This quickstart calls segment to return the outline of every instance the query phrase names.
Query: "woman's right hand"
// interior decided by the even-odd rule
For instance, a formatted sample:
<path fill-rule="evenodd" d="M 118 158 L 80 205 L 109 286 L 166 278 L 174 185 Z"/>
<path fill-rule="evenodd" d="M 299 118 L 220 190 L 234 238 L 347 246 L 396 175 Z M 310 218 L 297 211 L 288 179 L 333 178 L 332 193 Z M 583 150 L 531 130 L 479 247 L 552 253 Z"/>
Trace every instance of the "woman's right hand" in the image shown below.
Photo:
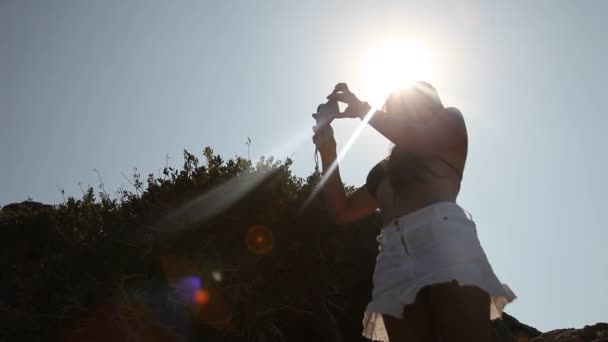
<path fill-rule="evenodd" d="M 314 134 L 312 139 L 314 144 L 315 144 L 320 153 L 329 152 L 336 152 L 336 142 L 334 138 L 333 131 L 332 127 L 328 124 L 324 124 L 326 125 L 318 126 L 316 125 L 312 127 Z"/>

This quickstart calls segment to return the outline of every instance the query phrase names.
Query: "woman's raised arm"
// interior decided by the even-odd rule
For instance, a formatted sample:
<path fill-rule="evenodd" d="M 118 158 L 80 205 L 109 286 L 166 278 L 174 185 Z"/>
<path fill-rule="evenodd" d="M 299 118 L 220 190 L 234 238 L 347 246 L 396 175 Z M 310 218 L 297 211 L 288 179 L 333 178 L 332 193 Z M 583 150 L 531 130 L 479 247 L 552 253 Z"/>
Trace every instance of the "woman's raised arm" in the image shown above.
<path fill-rule="evenodd" d="M 345 111 L 335 116 L 335 118 L 357 117 L 365 120 L 380 133 L 396 145 L 411 153 L 421 155 L 435 155 L 442 152 L 448 147 L 462 146 L 466 149 L 467 134 L 462 114 L 456 108 L 449 108 L 433 114 L 427 113 L 388 113 L 380 110 L 370 113 L 371 106 L 365 102 L 360 101 L 348 88 L 345 83 L 339 83 L 334 90 L 327 98 L 342 102 L 348 105 Z M 372 117 L 367 118 L 366 114 Z"/>

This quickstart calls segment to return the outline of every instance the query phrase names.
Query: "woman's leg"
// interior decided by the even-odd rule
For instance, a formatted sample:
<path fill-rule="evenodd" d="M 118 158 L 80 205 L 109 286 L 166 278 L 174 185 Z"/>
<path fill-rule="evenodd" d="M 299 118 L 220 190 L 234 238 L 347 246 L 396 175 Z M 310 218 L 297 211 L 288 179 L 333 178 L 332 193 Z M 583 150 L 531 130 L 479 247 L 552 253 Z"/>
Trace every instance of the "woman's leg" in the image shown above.
<path fill-rule="evenodd" d="M 423 288 L 417 295 L 415 302 L 404 307 L 403 316 L 403 320 L 387 315 L 383 315 L 384 322 L 390 342 L 430 342 L 434 341 L 434 336 L 431 324 L 431 319 L 429 303 L 429 288 Z"/>
<path fill-rule="evenodd" d="M 454 341 L 487 342 L 491 340 L 490 301 L 489 295 L 477 286 L 461 286 L 455 281 L 448 283 L 444 283 L 431 286 L 429 291 L 430 309 L 434 327 L 437 335 L 441 337 L 440 341 Z"/>

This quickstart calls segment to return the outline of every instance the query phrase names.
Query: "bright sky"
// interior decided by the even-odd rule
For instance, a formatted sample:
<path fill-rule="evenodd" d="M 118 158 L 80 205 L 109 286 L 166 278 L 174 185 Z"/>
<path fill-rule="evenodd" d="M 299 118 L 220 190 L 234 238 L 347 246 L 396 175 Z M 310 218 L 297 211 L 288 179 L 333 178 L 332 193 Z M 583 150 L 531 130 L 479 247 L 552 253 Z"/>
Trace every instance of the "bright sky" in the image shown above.
<path fill-rule="evenodd" d="M 251 159 L 272 155 L 282 159 L 292 154 L 296 174 L 306 176 L 313 170 L 312 113 L 337 82 L 345 81 L 362 100 L 373 96 L 362 61 L 388 41 L 413 42 L 423 46 L 432 65 L 429 78 L 446 104 L 460 108 L 466 117 L 470 138 L 470 153 L 459 203 L 474 215 L 482 243 L 497 275 L 520 296 L 506 311 L 542 330 L 583 325 L 608 320 L 608 235 L 606 221 L 608 160 L 606 156 L 608 119 L 603 104 L 608 76 L 607 1 L 402 1 L 386 2 L 338 1 L 204 1 L 14 1 L 0 1 L 0 206 L 28 198 L 53 204 L 62 201 L 57 185 L 69 195 L 81 196 L 78 183 L 96 185 L 98 168 L 109 191 L 127 183 L 120 172 L 130 175 L 134 166 L 144 174 L 157 173 L 164 166 L 166 153 L 170 164 L 179 167 L 183 148 L 200 155 L 203 147 L 209 145 L 226 158 L 247 155 L 246 138 L 252 137 Z M 361 186 L 369 169 L 388 153 L 389 142 L 368 126 L 339 165 L 344 182 Z M 343 146 L 360 121 L 347 119 L 334 123 L 339 147 Z"/>

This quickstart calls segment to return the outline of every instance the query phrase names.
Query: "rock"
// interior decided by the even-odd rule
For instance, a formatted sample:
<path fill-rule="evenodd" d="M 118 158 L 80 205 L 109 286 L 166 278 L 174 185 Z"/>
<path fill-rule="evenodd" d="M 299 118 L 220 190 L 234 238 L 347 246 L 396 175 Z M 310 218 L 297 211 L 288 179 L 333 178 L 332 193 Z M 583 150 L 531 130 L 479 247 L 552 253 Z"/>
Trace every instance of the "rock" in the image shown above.
<path fill-rule="evenodd" d="M 39 202 L 31 201 L 24 201 L 20 203 L 14 203 L 8 204 L 0 209 L 3 210 L 9 211 L 13 210 L 28 209 L 34 209 L 32 210 L 41 209 L 52 209 L 53 207 L 52 205 L 44 204 Z"/>
<path fill-rule="evenodd" d="M 511 316 L 504 312 L 501 319 L 498 319 L 493 322 L 496 342 L 526 342 L 530 341 L 534 338 L 541 335 L 541 332 L 535 328 L 522 323 L 512 316 Z"/>
<path fill-rule="evenodd" d="M 608 342 L 608 323 L 598 323 L 594 325 L 588 325 L 581 329 L 576 329 L 572 328 L 566 329 L 559 329 L 543 333 L 536 329 L 520 322 L 512 316 L 508 315 L 507 313 L 503 313 L 502 318 L 493 322 L 496 342 Z"/>
<path fill-rule="evenodd" d="M 581 329 L 559 329 L 547 332 L 531 340 L 531 342 L 608 342 L 608 323 L 598 323 L 594 325 L 588 325 Z"/>

